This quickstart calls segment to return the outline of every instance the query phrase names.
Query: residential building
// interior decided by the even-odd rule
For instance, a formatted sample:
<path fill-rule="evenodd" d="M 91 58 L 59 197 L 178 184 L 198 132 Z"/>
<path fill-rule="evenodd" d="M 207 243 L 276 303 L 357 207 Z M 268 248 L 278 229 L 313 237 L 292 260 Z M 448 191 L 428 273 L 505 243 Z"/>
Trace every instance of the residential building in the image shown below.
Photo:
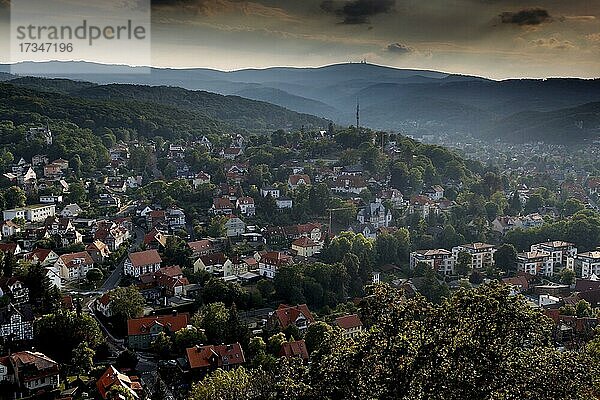
<path fill-rule="evenodd" d="M 345 338 L 350 339 L 356 338 L 362 331 L 363 325 L 358 315 L 354 314 L 339 317 L 335 319 L 334 324 L 342 329 L 344 332 L 343 334 Z"/>
<path fill-rule="evenodd" d="M 10 237 L 22 231 L 21 227 L 12 221 L 11 220 L 7 220 L 1 223 L 1 228 L 0 233 L 2 237 L 7 238 L 5 237 Z"/>
<path fill-rule="evenodd" d="M 230 215 L 224 225 L 226 232 L 227 237 L 237 237 L 245 233 L 246 228 L 246 224 L 239 218 L 232 215 Z"/>
<path fill-rule="evenodd" d="M 259 266 L 259 274 L 262 276 L 270 279 L 274 278 L 279 268 L 283 266 L 291 264 L 293 261 L 291 256 L 282 252 L 276 251 L 269 251 L 259 255 L 259 257 L 257 258 Z"/>
<path fill-rule="evenodd" d="M 305 174 L 294 174 L 289 176 L 288 181 L 288 187 L 292 189 L 295 189 L 302 185 L 307 186 L 311 185 L 311 180 L 309 176 Z"/>
<path fill-rule="evenodd" d="M 53 204 L 62 203 L 63 201 L 63 196 L 61 195 L 43 195 L 39 197 L 39 202 L 42 204 Z"/>
<path fill-rule="evenodd" d="M 18 307 L 12 304 L 10 304 L 0 309 L 0 338 L 5 341 L 24 341 L 33 340 L 33 330 L 34 316 L 32 308 L 26 304 Z"/>
<path fill-rule="evenodd" d="M 130 253 L 124 263 L 124 273 L 131 276 L 138 277 L 143 274 L 149 273 L 153 273 L 159 270 L 161 265 L 162 260 L 157 250 L 153 249 L 152 250 Z"/>
<path fill-rule="evenodd" d="M 185 313 L 170 315 L 159 315 L 130 319 L 127 321 L 128 337 L 128 347 L 132 349 L 141 350 L 150 348 L 151 343 L 155 340 L 159 333 L 163 332 L 169 335 L 171 335 L 178 331 L 187 327 L 189 322 L 189 314 Z"/>
<path fill-rule="evenodd" d="M 110 365 L 96 383 L 96 386 L 101 397 L 106 400 L 110 390 L 116 387 L 120 387 L 128 393 L 132 398 L 136 400 L 143 397 L 142 394 L 142 388 L 139 381 L 134 381 L 128 376 L 118 371 L 114 366 Z"/>
<path fill-rule="evenodd" d="M 31 392 L 35 392 L 42 389 L 54 389 L 58 388 L 60 384 L 59 371 L 59 364 L 42 353 L 29 351 L 23 351 L 14 353 L 9 356 L 12 369 L 14 376 L 14 381 L 17 386 Z"/>
<path fill-rule="evenodd" d="M 201 185 L 209 184 L 211 179 L 210 175 L 204 172 L 198 172 L 194 177 L 192 181 L 192 183 L 194 187 L 194 189 L 198 189 Z"/>
<path fill-rule="evenodd" d="M 554 267 L 551 253 L 543 250 L 532 250 L 532 251 L 520 253 L 517 256 L 517 271 L 524 272 L 533 275 L 554 276 Z"/>
<path fill-rule="evenodd" d="M 593 251 L 589 252 L 579 253 L 573 256 L 567 258 L 567 268 L 575 272 L 576 276 L 584 279 L 589 278 L 593 275 L 600 276 L 600 251 Z"/>
<path fill-rule="evenodd" d="M 76 217 L 80 215 L 83 211 L 79 205 L 74 203 L 73 203 L 66 205 L 60 213 L 60 216 L 65 217 Z"/>
<path fill-rule="evenodd" d="M 231 344 L 200 346 L 199 345 L 186 349 L 186 357 L 191 371 L 198 373 L 204 374 L 217 369 L 228 370 L 239 366 L 245 363 L 245 356 L 240 344 L 238 342 Z"/>
<path fill-rule="evenodd" d="M 297 239 L 292 242 L 292 250 L 295 251 L 298 256 L 305 257 L 311 257 L 316 254 L 320 252 L 323 246 L 322 242 L 316 242 L 311 239 L 307 237 L 302 237 Z"/>
<path fill-rule="evenodd" d="M 388 227 L 392 220 L 392 214 L 390 210 L 387 210 L 385 206 L 380 202 L 372 202 L 358 212 L 357 219 L 360 224 L 369 224 L 373 225 L 377 229 L 383 227 Z"/>
<path fill-rule="evenodd" d="M 342 175 L 335 178 L 329 185 L 332 191 L 337 194 L 355 194 L 357 195 L 368 188 L 365 180 L 362 176 L 352 175 Z"/>
<path fill-rule="evenodd" d="M 95 240 L 87 246 L 86 250 L 90 255 L 94 262 L 101 264 L 108 259 L 110 255 L 110 251 L 107 245 L 100 240 Z"/>
<path fill-rule="evenodd" d="M 194 272 L 203 271 L 219 276 L 226 276 L 225 272 L 231 269 L 232 261 L 223 254 L 225 253 L 219 252 L 204 255 L 199 257 L 194 264 Z"/>
<path fill-rule="evenodd" d="M 289 209 L 293 208 L 293 199 L 289 197 L 285 196 L 281 196 L 275 199 L 277 208 L 281 210 L 282 209 Z"/>
<path fill-rule="evenodd" d="M 550 253 L 555 273 L 566 267 L 568 257 L 574 257 L 577 253 L 577 249 L 573 243 L 562 241 L 550 241 L 542 243 L 531 245 L 531 251 L 545 251 Z"/>
<path fill-rule="evenodd" d="M 314 318 L 311 313 L 306 304 L 302 304 L 294 306 L 282 304 L 270 314 L 267 323 L 270 329 L 277 329 L 282 331 L 291 325 L 295 325 L 301 333 L 304 333 L 310 324 L 314 323 Z"/>
<path fill-rule="evenodd" d="M 4 296 L 6 295 L 10 297 L 12 303 L 17 305 L 27 303 L 29 300 L 29 290 L 22 281 L 15 277 L 0 277 L 0 297 Z"/>
<path fill-rule="evenodd" d="M 3 215 L 4 220 L 12 220 L 16 218 L 21 218 L 29 222 L 40 222 L 44 221 L 47 217 L 53 217 L 56 213 L 56 206 L 53 204 L 38 204 L 19 208 L 4 210 Z"/>
<path fill-rule="evenodd" d="M 309 360 L 309 356 L 305 341 L 303 339 L 288 342 L 284 342 L 281 346 L 278 356 L 282 357 L 295 358 L 300 358 L 305 362 Z"/>
<path fill-rule="evenodd" d="M 234 209 L 234 205 L 228 197 L 217 198 L 213 199 L 213 204 L 210 211 L 213 215 L 228 215 L 232 213 Z"/>
<path fill-rule="evenodd" d="M 236 204 L 236 208 L 239 209 L 241 214 L 247 217 L 250 217 L 255 215 L 255 203 L 253 197 L 249 197 L 245 196 L 247 197 L 241 197 L 237 199 Z"/>
<path fill-rule="evenodd" d="M 193 242 L 189 242 L 188 245 L 192 250 L 192 256 L 196 258 L 205 255 L 210 254 L 216 251 L 216 249 L 212 241 L 207 239 L 202 239 L 204 240 L 200 240 Z"/>
<path fill-rule="evenodd" d="M 493 256 L 496 250 L 495 246 L 486 243 L 476 242 L 457 246 L 452 249 L 452 252 L 455 264 L 460 252 L 468 252 L 471 256 L 471 269 L 475 269 L 480 270 L 485 269 L 494 265 L 494 260 Z"/>
<path fill-rule="evenodd" d="M 444 275 L 449 275 L 454 273 L 454 268 L 455 260 L 451 251 L 443 249 L 432 249 L 430 250 L 418 250 L 410 253 L 410 268 L 413 269 L 421 262 L 425 263 L 435 270 Z"/>
<path fill-rule="evenodd" d="M 86 279 L 87 272 L 94 267 L 94 261 L 87 251 L 65 254 L 60 256 L 54 265 L 59 269 L 61 278 L 68 281 L 79 279 Z"/>
<path fill-rule="evenodd" d="M 439 185 L 434 185 L 431 187 L 426 191 L 425 190 L 425 195 L 431 199 L 433 201 L 437 201 L 441 200 L 444 196 L 444 189 Z"/>
<path fill-rule="evenodd" d="M 279 198 L 281 194 L 279 189 L 271 186 L 267 186 L 260 189 L 260 193 L 262 197 L 265 197 L 270 196 L 275 199 Z"/>

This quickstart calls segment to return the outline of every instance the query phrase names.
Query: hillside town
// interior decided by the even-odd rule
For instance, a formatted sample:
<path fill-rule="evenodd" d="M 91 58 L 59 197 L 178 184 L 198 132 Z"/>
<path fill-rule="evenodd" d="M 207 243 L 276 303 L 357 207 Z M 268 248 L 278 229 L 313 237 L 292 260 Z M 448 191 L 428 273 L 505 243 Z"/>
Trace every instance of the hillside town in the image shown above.
<path fill-rule="evenodd" d="M 324 330 L 338 330 L 349 342 L 362 335 L 361 304 L 367 286 L 385 284 L 401 290 L 405 298 L 421 296 L 438 303 L 451 292 L 499 281 L 514 295 L 521 295 L 553 321 L 556 346 L 570 348 L 592 337 L 599 320 L 596 311 L 600 304 L 600 229 L 592 209 L 600 184 L 600 178 L 571 179 L 567 174 L 555 175 L 553 182 L 537 179 L 537 170 L 528 164 L 504 173 L 474 161 L 463 161 L 446 149 L 421 144 L 405 137 L 350 129 L 336 133 L 333 127 L 317 132 L 274 132 L 269 138 L 238 134 L 219 138 L 203 136 L 192 141 L 124 140 L 107 133 L 108 163 L 100 170 L 89 167 L 80 155 L 67 160 L 45 154 L 3 154 L 0 302 L 0 392 L 13 394 L 11 398 L 102 399 L 186 398 L 192 385 L 218 369 L 229 371 L 241 366 L 266 368 L 283 358 L 309 364 Z M 37 126 L 27 130 L 26 140 L 47 148 L 52 145 L 51 127 Z M 367 149 L 356 151 L 351 140 L 359 140 Z M 321 149 L 305 150 L 315 141 Z"/>

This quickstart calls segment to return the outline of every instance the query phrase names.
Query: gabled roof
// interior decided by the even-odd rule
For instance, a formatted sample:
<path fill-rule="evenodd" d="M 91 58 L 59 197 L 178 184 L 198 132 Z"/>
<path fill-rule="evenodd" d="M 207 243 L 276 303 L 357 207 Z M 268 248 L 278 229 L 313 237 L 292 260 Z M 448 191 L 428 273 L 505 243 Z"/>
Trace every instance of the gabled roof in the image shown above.
<path fill-rule="evenodd" d="M 99 378 L 96 384 L 98 390 L 103 399 L 106 399 L 107 393 L 112 387 L 116 385 L 125 388 L 134 398 L 138 398 L 137 394 L 132 388 L 133 381 L 126 375 L 119 372 L 114 366 L 110 365 L 103 375 Z"/>
<path fill-rule="evenodd" d="M 314 318 L 311 313 L 306 304 L 302 304 L 294 306 L 284 305 L 286 304 L 282 304 L 273 312 L 278 320 L 280 326 L 283 330 L 290 325 L 295 323 L 295 321 L 302 317 L 306 318 L 310 323 L 314 322 Z"/>
<path fill-rule="evenodd" d="M 213 243 L 209 240 L 207 239 L 203 239 L 205 240 L 201 240 L 187 243 L 188 247 L 189 247 L 195 252 L 200 252 L 213 249 L 214 247 Z"/>
<path fill-rule="evenodd" d="M 306 346 L 305 341 L 303 339 L 290 342 L 286 342 L 282 344 L 279 354 L 279 356 L 288 357 L 298 357 L 304 360 L 308 360 L 309 356 Z"/>
<path fill-rule="evenodd" d="M 60 255 L 59 259 L 68 267 L 73 267 L 81 265 L 89 265 L 93 264 L 93 260 L 87 251 L 80 252 Z"/>
<path fill-rule="evenodd" d="M 142 251 L 140 252 L 130 253 L 128 257 L 134 267 L 147 265 L 154 264 L 161 264 L 162 260 L 157 250 L 153 249 L 151 250 Z"/>
<path fill-rule="evenodd" d="M 186 327 L 188 324 L 189 318 L 189 314 L 185 313 L 173 315 L 165 315 L 153 316 L 131 319 L 127 320 L 128 336 L 147 334 L 151 326 L 155 324 L 159 324 L 163 326 L 171 332 L 175 332 Z"/>
<path fill-rule="evenodd" d="M 197 346 L 186 349 L 187 358 L 191 369 L 204 369 L 212 367 L 217 368 L 221 367 L 241 364 L 245 362 L 244 352 L 239 343 L 238 342 L 228 345 L 221 345 Z"/>
<path fill-rule="evenodd" d="M 27 351 L 22 351 L 11 354 L 10 357 L 12 363 L 22 376 L 23 381 L 27 382 L 38 379 L 42 377 L 55 375 L 59 373 L 59 368 L 58 363 L 48 357 L 43 353 Z"/>
<path fill-rule="evenodd" d="M 300 237 L 292 242 L 292 246 L 307 248 L 320 246 L 318 245 L 320 244 L 307 237 Z"/>
<path fill-rule="evenodd" d="M 351 314 L 353 315 L 348 315 L 336 318 L 335 321 L 335 325 L 336 325 L 345 330 L 356 328 L 362 326 L 362 323 L 360 319 L 357 314 Z"/>
<path fill-rule="evenodd" d="M 224 253 L 220 252 L 219 252 L 211 254 L 200 256 L 199 258 L 205 266 L 218 265 L 223 265 L 227 260 L 227 258 Z"/>

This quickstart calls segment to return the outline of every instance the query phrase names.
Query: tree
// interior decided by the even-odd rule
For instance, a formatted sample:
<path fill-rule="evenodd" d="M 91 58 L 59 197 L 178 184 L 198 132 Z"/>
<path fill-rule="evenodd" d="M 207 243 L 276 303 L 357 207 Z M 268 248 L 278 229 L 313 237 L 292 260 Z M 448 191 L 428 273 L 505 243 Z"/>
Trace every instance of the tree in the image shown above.
<path fill-rule="evenodd" d="M 341 335 L 330 335 L 324 342 L 320 350 L 313 354 L 310 372 L 313 393 L 324 399 L 337 399 L 341 398 L 411 399 L 441 398 L 449 400 L 476 399 L 585 399 L 591 388 L 590 364 L 575 351 L 557 351 L 552 340 L 552 324 L 539 309 L 532 309 L 522 296 L 511 296 L 508 288 L 499 284 L 491 284 L 472 289 L 461 289 L 438 305 L 432 305 L 420 297 L 409 299 L 403 298 L 402 293 L 382 284 L 371 287 L 361 306 L 361 316 L 366 328 L 363 335 L 353 342 L 345 341 Z"/>
<path fill-rule="evenodd" d="M 164 332 L 160 332 L 155 339 L 151 344 L 151 348 L 153 352 L 157 354 L 161 359 L 168 359 L 171 353 L 172 343 L 171 338 Z"/>
<path fill-rule="evenodd" d="M 126 320 L 139 316 L 142 312 L 146 301 L 135 286 L 129 286 L 127 287 L 119 287 L 109 292 L 111 301 L 110 303 L 111 313 L 118 318 Z"/>
<path fill-rule="evenodd" d="M 592 309 L 590 303 L 582 299 L 583 300 L 578 301 L 575 307 L 575 312 L 577 316 L 578 317 L 582 318 L 583 317 L 591 317 L 592 315 Z"/>
<path fill-rule="evenodd" d="M 136 369 L 138 362 L 138 357 L 136 353 L 129 349 L 126 349 L 120 353 L 117 357 L 116 362 L 116 367 L 119 369 L 132 369 L 132 370 Z"/>
<path fill-rule="evenodd" d="M 74 349 L 81 343 L 85 342 L 90 348 L 94 349 L 104 340 L 98 324 L 89 314 L 77 314 L 73 312 L 61 310 L 55 313 L 45 315 L 36 321 L 34 327 L 34 335 L 36 342 L 36 348 L 40 351 L 59 362 L 69 362 Z"/>
<path fill-rule="evenodd" d="M 88 346 L 87 342 L 83 341 L 78 346 L 73 349 L 71 362 L 74 368 L 78 375 L 84 375 L 89 373 L 92 368 L 94 364 L 94 359 L 95 351 Z"/>
<path fill-rule="evenodd" d="M 175 353 L 183 353 L 187 347 L 188 348 L 207 342 L 207 338 L 203 331 L 199 329 L 194 326 L 191 326 L 184 329 L 181 329 L 174 334 L 173 339 L 173 348 Z"/>
<path fill-rule="evenodd" d="M 309 326 L 304 337 L 307 349 L 309 353 L 319 349 L 323 340 L 325 340 L 326 336 L 333 331 L 332 327 L 326 323 L 322 321 L 317 321 Z"/>
<path fill-rule="evenodd" d="M 560 282 L 563 284 L 567 285 L 571 285 L 576 282 L 575 281 L 576 277 L 575 272 L 569 269 L 565 268 L 559 273 Z"/>
<path fill-rule="evenodd" d="M 274 382 L 261 370 L 248 370 L 243 367 L 239 367 L 228 371 L 218 369 L 207 376 L 200 382 L 193 384 L 188 400 L 222 400 L 257 399 L 269 398 L 269 394 L 272 390 L 271 387 Z"/>
<path fill-rule="evenodd" d="M 467 276 L 471 272 L 472 266 L 472 258 L 471 254 L 465 251 L 459 251 L 455 265 L 455 269 L 457 273 L 461 276 Z"/>
<path fill-rule="evenodd" d="M 511 244 L 503 244 L 498 248 L 494 254 L 494 261 L 495 265 L 503 271 L 508 274 L 516 270 L 517 253 L 515 247 Z"/>
<path fill-rule="evenodd" d="M 226 324 L 229 318 L 229 313 L 224 303 L 218 302 L 205 305 L 192 317 L 192 325 L 199 329 L 203 329 L 209 343 L 224 343 L 225 339 Z"/>
<path fill-rule="evenodd" d="M 86 277 L 86 278 L 89 282 L 96 283 L 102 280 L 103 276 L 103 274 L 101 270 L 97 268 L 92 268 L 87 272 Z"/>
<path fill-rule="evenodd" d="M 10 209 L 25 206 L 27 198 L 26 194 L 22 188 L 15 186 L 8 188 L 4 193 L 4 198 L 6 207 Z"/>
<path fill-rule="evenodd" d="M 526 203 L 524 208 L 524 212 L 527 214 L 538 212 L 540 208 L 544 206 L 544 200 L 540 194 L 534 194 L 529 197 L 529 198 Z"/>
<path fill-rule="evenodd" d="M 585 207 L 581 201 L 575 198 L 570 198 L 565 201 L 565 202 L 563 206 L 563 214 L 566 216 L 571 216 L 584 209 Z"/>

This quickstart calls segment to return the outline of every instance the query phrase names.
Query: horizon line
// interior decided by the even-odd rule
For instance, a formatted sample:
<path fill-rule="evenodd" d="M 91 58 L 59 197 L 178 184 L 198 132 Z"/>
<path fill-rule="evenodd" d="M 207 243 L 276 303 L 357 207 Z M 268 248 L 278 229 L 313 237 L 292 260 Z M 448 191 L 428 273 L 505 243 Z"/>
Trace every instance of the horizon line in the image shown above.
<path fill-rule="evenodd" d="M 600 75 L 595 77 L 567 76 L 560 76 L 552 75 L 540 77 L 530 76 L 516 76 L 504 78 L 498 78 L 461 72 L 452 72 L 435 69 L 429 69 L 414 67 L 408 67 L 404 68 L 370 62 L 357 61 L 335 62 L 327 64 L 308 66 L 284 65 L 276 65 L 264 67 L 243 67 L 231 69 L 221 69 L 212 67 L 190 66 L 177 67 L 173 66 L 147 65 L 138 65 L 111 63 L 106 63 L 97 61 L 83 60 L 51 60 L 34 61 L 30 60 L 14 62 L 0 62 L 0 65 L 10 66 L 28 63 L 36 64 L 55 63 L 78 63 L 91 64 L 109 67 L 145 68 L 165 70 L 188 71 L 198 69 L 208 70 L 225 73 L 230 73 L 246 71 L 264 71 L 272 69 L 320 69 L 334 66 L 345 65 L 366 65 L 397 70 L 405 70 L 432 72 L 449 75 L 475 77 L 499 82 L 510 80 L 535 80 L 558 79 L 569 79 L 592 80 L 600 79 Z M 82 73 L 78 75 L 88 74 Z"/>

